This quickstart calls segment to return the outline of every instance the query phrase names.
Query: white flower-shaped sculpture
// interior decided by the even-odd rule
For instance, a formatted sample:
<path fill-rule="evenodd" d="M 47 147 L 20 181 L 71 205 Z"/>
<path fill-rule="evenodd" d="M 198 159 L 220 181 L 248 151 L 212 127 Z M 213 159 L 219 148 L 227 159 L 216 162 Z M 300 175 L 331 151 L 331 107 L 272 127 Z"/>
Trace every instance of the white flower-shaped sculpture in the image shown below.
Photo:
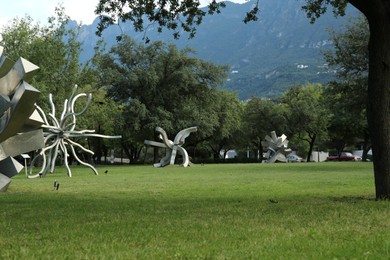
<path fill-rule="evenodd" d="M 288 144 L 288 142 L 287 138 L 284 134 L 278 138 L 274 130 L 271 133 L 271 137 L 267 135 L 265 138 L 265 141 L 262 141 L 262 145 L 267 149 L 266 155 L 265 157 L 267 158 L 266 162 L 271 163 L 278 161 L 281 162 L 287 162 L 287 160 L 286 155 L 290 153 L 291 153 L 291 149 L 287 148 Z"/>
<path fill-rule="evenodd" d="M 173 165 L 176 157 L 177 151 L 181 154 L 183 158 L 183 162 L 182 166 L 187 167 L 190 163 L 188 154 L 186 150 L 181 146 L 184 144 L 185 140 L 190 134 L 192 132 L 196 132 L 198 127 L 193 127 L 187 128 L 183 130 L 178 133 L 173 141 L 169 140 L 165 131 L 160 127 L 156 127 L 156 131 L 160 133 L 159 137 L 162 139 L 163 143 L 152 141 L 146 140 L 143 142 L 147 145 L 150 145 L 163 148 L 166 148 L 166 156 L 161 159 L 159 163 L 154 164 L 154 167 L 163 167 L 167 165 Z"/>
<path fill-rule="evenodd" d="M 32 167 L 30 167 L 30 173 L 29 178 L 34 178 L 47 175 L 47 171 L 54 172 L 56 160 L 60 150 L 61 151 L 64 159 L 64 164 L 67 170 L 67 175 L 71 178 L 72 174 L 68 162 L 68 158 L 69 154 L 68 149 L 69 147 L 73 156 L 79 163 L 92 169 L 97 176 L 98 174 L 97 170 L 92 165 L 81 160 L 76 153 L 75 148 L 76 147 L 92 155 L 95 154 L 90 150 L 85 148 L 80 144 L 73 140 L 71 138 L 90 137 L 113 138 L 121 138 L 121 136 L 110 136 L 98 134 L 94 134 L 95 130 L 75 130 L 76 124 L 76 117 L 84 113 L 87 109 L 92 99 L 92 95 L 83 93 L 76 95 L 77 85 L 75 85 L 69 100 L 67 98 L 64 103 L 64 108 L 58 121 L 55 115 L 56 111 L 55 106 L 53 102 L 51 93 L 49 96 L 49 100 L 52 112 L 48 114 L 51 124 L 49 122 L 43 110 L 39 106 L 35 106 L 43 119 L 44 123 L 41 127 L 44 129 L 45 143 L 45 147 L 41 149 L 40 153 L 32 159 L 31 165 L 33 166 L 38 157 L 42 157 L 43 159 L 42 170 L 38 173 L 32 176 Z M 74 111 L 75 102 L 81 97 L 87 97 L 87 101 L 83 109 L 79 113 Z"/>

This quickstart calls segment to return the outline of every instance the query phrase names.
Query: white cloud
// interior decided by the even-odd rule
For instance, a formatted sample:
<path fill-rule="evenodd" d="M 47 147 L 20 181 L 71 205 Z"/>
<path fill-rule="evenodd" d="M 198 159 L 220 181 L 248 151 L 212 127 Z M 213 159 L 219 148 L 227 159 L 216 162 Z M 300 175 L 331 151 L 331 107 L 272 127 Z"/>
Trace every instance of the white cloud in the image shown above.
<path fill-rule="evenodd" d="M 96 17 L 94 11 L 98 3 L 98 0 L 66 0 L 63 5 L 65 8 L 66 14 L 70 16 L 72 19 L 78 21 L 76 22 L 81 22 L 84 24 L 91 24 Z"/>

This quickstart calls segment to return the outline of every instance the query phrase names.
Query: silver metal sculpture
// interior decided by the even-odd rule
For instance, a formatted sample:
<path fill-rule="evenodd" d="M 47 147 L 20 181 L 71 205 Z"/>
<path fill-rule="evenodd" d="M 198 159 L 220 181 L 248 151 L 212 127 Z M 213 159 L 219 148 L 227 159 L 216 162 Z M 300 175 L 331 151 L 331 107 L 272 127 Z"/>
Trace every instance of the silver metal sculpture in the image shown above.
<path fill-rule="evenodd" d="M 0 191 L 5 192 L 11 182 L 11 178 L 20 172 L 23 166 L 12 157 L 42 148 L 44 145 L 43 131 L 39 128 L 44 122 L 35 108 L 35 104 L 40 92 L 28 84 L 39 68 L 39 67 L 20 57 L 16 62 L 12 61 L 3 54 L 4 48 L 0 46 Z"/>
<path fill-rule="evenodd" d="M 173 141 L 169 140 L 165 131 L 160 127 L 156 127 L 156 131 L 160 133 L 159 138 L 163 141 L 162 143 L 153 141 L 145 140 L 144 144 L 164 148 L 166 148 L 166 155 L 161 159 L 159 163 L 155 163 L 153 167 L 163 167 L 167 165 L 173 165 L 176 157 L 177 151 L 182 155 L 183 161 L 182 166 L 187 167 L 190 163 L 189 157 L 187 152 L 182 146 L 184 143 L 186 138 L 193 132 L 197 132 L 197 127 L 193 127 L 187 128 L 183 130 L 178 133 Z"/>
<path fill-rule="evenodd" d="M 51 106 L 51 113 L 48 114 L 49 120 L 42 109 L 38 106 L 36 106 L 37 110 L 42 117 L 44 122 L 42 126 L 44 130 L 44 142 L 45 146 L 41 150 L 32 160 L 31 165 L 33 165 L 38 158 L 43 158 L 43 163 L 40 171 L 34 175 L 32 173 L 32 167 L 30 167 L 29 178 L 34 178 L 44 176 L 49 172 L 47 171 L 54 172 L 57 158 L 61 151 L 68 176 L 71 177 L 72 173 L 69 166 L 68 159 L 69 155 L 68 148 L 77 162 L 92 169 L 92 171 L 98 176 L 98 171 L 92 165 L 81 160 L 76 153 L 75 147 L 81 149 L 82 151 L 93 155 L 94 152 L 85 148 L 80 144 L 73 140 L 73 138 L 80 138 L 93 137 L 108 138 L 112 139 L 117 138 L 121 138 L 121 136 L 110 136 L 98 134 L 94 134 L 95 130 L 75 130 L 76 126 L 76 117 L 84 113 L 87 109 L 92 99 L 92 94 L 81 93 L 76 95 L 77 85 L 75 85 L 70 98 L 65 100 L 63 110 L 58 120 L 56 117 L 56 108 L 52 98 L 52 94 L 49 95 L 49 102 Z M 83 109 L 79 112 L 75 112 L 74 106 L 76 102 L 80 97 L 87 97 L 86 103 Z"/>
<path fill-rule="evenodd" d="M 284 134 L 278 138 L 275 131 L 271 131 L 271 137 L 267 135 L 265 138 L 265 141 L 262 141 L 262 144 L 267 150 L 265 157 L 266 158 L 267 158 L 266 162 L 268 163 L 281 162 L 287 162 L 287 157 L 286 157 L 290 152 L 291 154 L 291 149 L 287 148 L 288 144 L 288 142 L 287 138 Z"/>

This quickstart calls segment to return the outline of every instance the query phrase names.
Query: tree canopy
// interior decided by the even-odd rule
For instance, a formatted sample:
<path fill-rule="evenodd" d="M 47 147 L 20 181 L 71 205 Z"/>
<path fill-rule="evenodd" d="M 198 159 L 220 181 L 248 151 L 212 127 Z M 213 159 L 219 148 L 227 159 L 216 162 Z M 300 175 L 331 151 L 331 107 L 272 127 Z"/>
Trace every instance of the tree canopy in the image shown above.
<path fill-rule="evenodd" d="M 174 45 L 165 44 L 161 42 L 155 42 L 147 46 L 137 43 L 129 37 L 125 37 L 106 54 L 98 54 L 95 60 L 99 71 L 102 85 L 107 87 L 109 96 L 124 105 L 123 122 L 124 145 L 128 147 L 128 152 L 133 158 L 136 153 L 143 145 L 143 141 L 154 136 L 156 126 L 162 127 L 170 135 L 174 135 L 185 127 L 197 126 L 199 130 L 196 136 L 198 140 L 208 139 L 219 126 L 218 112 L 215 106 L 220 103 L 213 90 L 224 82 L 226 75 L 226 67 L 212 64 L 189 56 L 191 49 L 178 50 Z"/>
<path fill-rule="evenodd" d="M 315 142 L 319 139 L 324 139 L 327 133 L 326 132 L 331 116 L 324 102 L 322 92 L 323 94 L 323 87 L 319 84 L 310 84 L 305 86 L 296 86 L 287 91 L 279 100 L 288 107 L 285 111 L 286 120 L 289 131 L 291 137 L 295 136 L 300 139 L 308 143 L 309 147 L 307 154 L 307 161 L 310 161 Z"/>
<path fill-rule="evenodd" d="M 14 60 L 19 57 L 23 57 L 36 65 L 40 67 L 40 71 L 33 79 L 33 84 L 42 94 L 39 103 L 44 109 L 48 103 L 47 100 L 49 93 L 55 93 L 54 97 L 54 101 L 61 104 L 65 98 L 69 95 L 75 84 L 81 85 L 88 80 L 82 77 L 82 69 L 79 63 L 79 57 L 81 50 L 81 44 L 77 40 L 77 28 L 71 29 L 66 28 L 69 18 L 64 12 L 63 8 L 60 6 L 56 8 L 55 16 L 49 18 L 48 26 L 42 26 L 34 22 L 32 18 L 28 16 L 24 18 L 15 18 L 12 23 L 4 27 L 2 31 L 2 39 L 0 43 L 4 48 L 9 58 Z"/>
<path fill-rule="evenodd" d="M 337 150 L 340 155 L 346 145 L 355 142 L 357 138 L 365 141 L 362 142 L 363 150 L 363 160 L 367 159 L 367 154 L 371 146 L 369 140 L 369 132 L 366 118 L 367 108 L 368 67 L 368 47 L 369 31 L 368 24 L 365 18 L 361 16 L 355 19 L 347 25 L 344 31 L 340 32 L 331 31 L 332 40 L 334 43 L 334 49 L 325 52 L 325 59 L 337 72 L 337 80 L 330 83 L 325 92 L 328 102 L 328 106 L 334 115 L 330 124 L 330 132 L 333 145 Z"/>
<path fill-rule="evenodd" d="M 165 28 L 172 30 L 174 38 L 180 38 L 182 31 L 189 33 L 190 38 L 195 37 L 197 26 L 201 24 L 203 19 L 206 15 L 210 15 L 218 13 L 225 7 L 225 3 L 215 0 L 210 1 L 206 10 L 202 9 L 200 0 L 189 0 L 185 1 L 145 0 L 126 1 L 118 0 L 100 0 L 94 12 L 99 15 L 100 19 L 98 27 L 97 34 L 101 35 L 102 31 L 109 26 L 115 24 L 119 21 L 123 22 L 130 21 L 136 31 L 143 31 L 151 25 L 157 24 L 157 29 L 159 33 Z M 247 12 L 243 20 L 246 23 L 252 20 L 257 20 L 258 2 L 253 9 Z"/>
<path fill-rule="evenodd" d="M 245 143 L 249 149 L 253 150 L 257 160 L 261 162 L 263 158 L 263 149 L 262 142 L 266 136 L 270 134 L 271 130 L 277 133 L 284 133 L 287 129 L 286 121 L 284 115 L 286 107 L 275 100 L 265 99 L 255 97 L 244 103 L 244 110 L 242 118 L 242 131 L 245 138 Z"/>

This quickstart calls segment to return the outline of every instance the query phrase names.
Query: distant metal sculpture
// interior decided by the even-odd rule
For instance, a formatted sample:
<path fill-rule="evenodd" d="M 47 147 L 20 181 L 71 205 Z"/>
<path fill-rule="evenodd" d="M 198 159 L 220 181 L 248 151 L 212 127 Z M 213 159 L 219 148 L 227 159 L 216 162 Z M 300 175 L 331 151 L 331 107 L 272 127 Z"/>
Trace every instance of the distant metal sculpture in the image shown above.
<path fill-rule="evenodd" d="M 93 137 L 108 138 L 112 139 L 117 138 L 121 138 L 121 136 L 110 136 L 98 134 L 94 134 L 95 130 L 75 130 L 76 124 L 76 117 L 84 113 L 87 109 L 92 99 L 92 95 L 83 93 L 75 95 L 77 90 L 77 85 L 75 85 L 70 98 L 65 100 L 63 111 L 58 121 L 56 117 L 56 110 L 52 98 L 52 94 L 49 95 L 49 100 L 52 112 L 48 114 L 51 124 L 49 122 L 43 110 L 39 106 L 35 106 L 43 119 L 44 123 L 42 126 L 45 138 L 44 141 L 45 145 L 37 156 L 34 157 L 31 163 L 33 165 L 36 160 L 41 157 L 43 158 L 43 162 L 41 170 L 38 174 L 32 175 L 32 167 L 30 167 L 29 178 L 33 178 L 45 176 L 49 170 L 54 173 L 56 160 L 60 151 L 61 151 L 64 159 L 64 164 L 67 170 L 68 177 L 72 177 L 72 173 L 69 166 L 68 159 L 69 154 L 67 146 L 69 147 L 73 156 L 77 161 L 79 163 L 92 169 L 95 174 L 98 175 L 97 169 L 90 164 L 82 161 L 78 156 L 75 150 L 76 147 L 87 153 L 94 155 L 93 151 L 85 148 L 80 144 L 72 140 L 72 138 L 89 137 Z M 75 112 L 74 108 L 76 100 L 81 97 L 87 97 L 87 101 L 83 109 L 79 112 Z"/>
<path fill-rule="evenodd" d="M 161 127 L 156 127 L 156 131 L 160 133 L 159 138 L 164 142 L 162 143 L 153 141 L 145 140 L 144 144 L 164 148 L 166 148 L 166 155 L 161 159 L 159 163 L 155 163 L 153 167 L 163 167 L 167 165 L 173 165 L 176 157 L 177 151 L 182 155 L 183 159 L 182 167 L 187 167 L 190 163 L 189 157 L 187 151 L 181 146 L 184 144 L 185 140 L 190 134 L 192 132 L 196 132 L 198 127 L 193 127 L 187 128 L 183 130 L 178 133 L 173 141 L 169 140 L 165 131 Z"/>
<path fill-rule="evenodd" d="M 35 104 L 40 92 L 26 82 L 30 82 L 39 67 L 20 57 L 15 63 L 7 58 L 3 53 L 4 48 L 0 46 L 0 191 L 5 192 L 11 182 L 11 178 L 15 175 L 19 173 L 23 166 L 12 157 L 44 147 L 43 131 L 40 127 L 43 121 L 35 108 Z"/>
<path fill-rule="evenodd" d="M 278 138 L 274 130 L 271 133 L 271 137 L 267 135 L 265 138 L 265 141 L 262 141 L 262 144 L 267 150 L 265 157 L 267 158 L 266 162 L 271 163 L 273 163 L 277 161 L 280 162 L 287 162 L 287 154 L 291 153 L 291 149 L 287 148 L 288 144 L 288 142 L 287 138 L 284 134 Z"/>

